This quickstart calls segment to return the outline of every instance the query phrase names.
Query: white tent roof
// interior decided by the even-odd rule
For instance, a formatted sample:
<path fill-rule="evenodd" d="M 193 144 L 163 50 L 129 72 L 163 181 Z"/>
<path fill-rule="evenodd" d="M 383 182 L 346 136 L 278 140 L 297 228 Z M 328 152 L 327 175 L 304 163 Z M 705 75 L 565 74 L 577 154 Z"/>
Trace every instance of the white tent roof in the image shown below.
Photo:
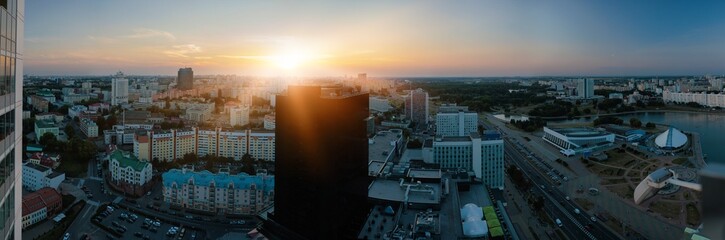
<path fill-rule="evenodd" d="M 463 224 L 463 232 L 466 237 L 483 237 L 487 235 L 488 233 L 488 229 L 487 224 L 485 220 L 475 220 L 473 221 L 465 221 Z"/>
<path fill-rule="evenodd" d="M 482 209 L 475 204 L 471 203 L 467 203 L 461 210 L 461 218 L 466 220 L 471 219 L 475 219 L 479 220 L 483 219 L 483 213 Z"/>
<path fill-rule="evenodd" d="M 671 127 L 666 131 L 659 135 L 655 140 L 656 145 L 661 148 L 678 148 L 684 145 L 687 141 L 687 136 L 679 130 L 675 128 Z"/>

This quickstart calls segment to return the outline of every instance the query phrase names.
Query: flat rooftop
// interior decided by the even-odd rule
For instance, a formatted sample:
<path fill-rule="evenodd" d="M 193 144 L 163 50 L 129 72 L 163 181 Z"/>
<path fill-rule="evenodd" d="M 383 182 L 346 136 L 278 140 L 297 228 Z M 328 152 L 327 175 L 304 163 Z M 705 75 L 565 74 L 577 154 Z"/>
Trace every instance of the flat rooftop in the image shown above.
<path fill-rule="evenodd" d="M 608 135 L 611 133 L 594 128 L 549 128 L 552 130 L 568 137 L 591 137 Z"/>
<path fill-rule="evenodd" d="M 386 163 L 384 161 L 372 160 L 374 161 L 370 161 L 368 167 L 369 175 L 372 176 L 376 176 L 382 171 L 385 166 Z"/>
<path fill-rule="evenodd" d="M 439 179 L 443 176 L 440 169 L 410 169 L 408 172 L 407 176 L 412 178 L 433 179 Z"/>
<path fill-rule="evenodd" d="M 378 132 L 375 136 L 368 141 L 369 145 L 369 161 L 378 160 L 385 161 L 390 153 L 394 150 L 395 146 L 394 142 L 398 141 L 402 136 L 402 132 L 394 131 L 382 131 Z"/>
<path fill-rule="evenodd" d="M 434 184 L 420 183 L 422 184 L 404 182 L 402 187 L 399 181 L 378 179 L 373 182 L 369 188 L 368 197 L 373 199 L 396 202 L 404 202 L 406 199 L 406 192 L 408 192 L 407 197 L 408 203 L 419 204 L 440 204 L 441 200 L 441 189 L 440 184 Z M 410 191 L 407 190 L 410 186 Z"/>

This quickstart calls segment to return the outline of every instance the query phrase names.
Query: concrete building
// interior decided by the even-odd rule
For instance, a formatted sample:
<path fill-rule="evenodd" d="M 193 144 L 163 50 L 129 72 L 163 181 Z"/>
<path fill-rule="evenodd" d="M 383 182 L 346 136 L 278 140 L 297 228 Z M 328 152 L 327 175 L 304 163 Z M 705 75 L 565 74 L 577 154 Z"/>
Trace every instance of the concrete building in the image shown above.
<path fill-rule="evenodd" d="M 177 81 L 177 85 L 176 87 L 180 90 L 191 90 L 194 88 L 193 77 L 193 72 L 192 68 L 181 68 L 178 70 Z"/>
<path fill-rule="evenodd" d="M 580 98 L 585 99 L 589 99 L 594 97 L 594 79 L 586 78 L 588 79 L 578 79 L 577 82 L 577 97 Z"/>
<path fill-rule="evenodd" d="M 129 84 L 128 79 L 125 78 L 122 72 L 118 72 L 112 79 L 111 103 L 114 106 L 123 104 L 127 104 L 129 101 Z"/>
<path fill-rule="evenodd" d="M 208 120 L 211 116 L 213 109 L 214 108 L 195 107 L 194 107 L 186 109 L 185 118 L 185 119 L 196 122 L 204 122 Z"/>
<path fill-rule="evenodd" d="M 615 140 L 615 135 L 595 128 L 577 128 L 555 129 L 544 127 L 544 134 L 542 138 L 556 147 L 560 149 L 563 154 L 570 155 L 581 152 L 594 150 L 601 147 L 610 146 Z"/>
<path fill-rule="evenodd" d="M 638 140 L 643 137 L 646 133 L 644 130 L 639 129 L 635 129 L 623 126 L 616 125 L 612 124 L 607 124 L 602 126 L 605 130 L 615 135 L 616 138 L 629 142 Z"/>
<path fill-rule="evenodd" d="M 63 103 L 68 104 L 73 104 L 78 103 L 83 101 L 87 101 L 94 97 L 92 96 L 94 95 L 86 94 L 70 94 L 66 95 L 63 95 Z"/>
<path fill-rule="evenodd" d="M 37 223 L 50 218 L 56 214 L 61 212 L 63 204 L 61 194 L 56 189 L 50 188 L 44 188 L 22 197 L 22 230 Z M 18 233 L 16 239 L 20 239 L 20 233 Z"/>
<path fill-rule="evenodd" d="M 206 170 L 198 172 L 182 169 L 172 169 L 162 174 L 164 202 L 185 208 L 221 214 L 254 214 L 272 204 L 274 200 L 274 176 L 259 175 L 251 176 L 244 173 L 233 175 L 224 172 L 214 174 Z"/>
<path fill-rule="evenodd" d="M 426 125 L 428 123 L 429 115 L 429 94 L 420 88 L 410 92 L 409 96 L 405 100 L 405 114 L 412 122 L 416 123 L 420 126 Z"/>
<path fill-rule="evenodd" d="M 445 136 L 465 136 L 473 132 L 478 132 L 478 113 L 471 111 L 447 111 L 443 112 L 438 112 L 436 116 L 436 135 Z"/>
<path fill-rule="evenodd" d="M 35 123 L 35 130 L 34 130 L 36 137 L 36 141 L 39 141 L 42 136 L 46 133 L 51 133 L 55 136 L 58 137 L 59 131 L 58 125 L 56 125 L 54 121 L 46 120 L 36 120 Z"/>
<path fill-rule="evenodd" d="M 129 153 L 121 150 L 114 150 L 109 157 L 109 169 L 111 176 L 111 180 L 115 183 L 124 183 L 132 185 L 140 186 L 144 185 L 150 181 L 152 177 L 152 166 L 150 163 L 139 160 Z"/>
<path fill-rule="evenodd" d="M 34 95 L 33 95 L 29 97 L 29 101 L 35 110 L 42 112 L 48 112 L 49 104 L 50 103 L 47 99 Z"/>
<path fill-rule="evenodd" d="M 250 107 L 245 105 L 246 106 L 240 106 L 229 109 L 230 117 L 230 125 L 233 126 L 244 126 L 249 124 L 249 117 Z"/>
<path fill-rule="evenodd" d="M 712 93 L 710 94 L 702 92 L 678 92 L 664 91 L 662 94 L 663 101 L 667 103 L 674 103 L 685 104 L 690 102 L 694 102 L 707 107 L 716 107 L 725 108 L 725 94 L 719 93 Z"/>
<path fill-rule="evenodd" d="M 88 107 L 87 107 L 83 105 L 73 105 L 75 106 L 71 106 L 68 110 L 68 116 L 72 119 L 76 117 L 79 117 L 82 112 L 88 110 Z"/>
<path fill-rule="evenodd" d="M 99 137 L 98 136 L 98 127 L 96 123 L 92 120 L 88 118 L 82 118 L 80 121 L 80 128 L 83 133 L 89 138 Z"/>
<path fill-rule="evenodd" d="M 49 187 L 54 189 L 58 189 L 59 185 L 65 180 L 65 173 L 54 172 L 51 168 L 44 166 L 28 162 L 22 165 L 22 169 L 23 187 L 30 191 L 36 191 L 39 189 Z"/>
<path fill-rule="evenodd" d="M 157 159 L 163 161 L 171 161 L 182 158 L 185 154 L 194 153 L 200 156 L 205 156 L 210 154 L 222 157 L 229 157 L 239 161 L 246 154 L 250 154 L 252 158 L 262 160 L 271 161 L 275 160 L 275 133 L 270 131 L 250 130 L 225 130 L 220 128 L 212 129 L 200 129 L 192 128 L 190 129 L 177 129 L 143 132 L 137 132 L 133 140 L 134 148 L 134 155 L 140 159 L 148 159 L 152 160 Z"/>
<path fill-rule="evenodd" d="M 368 174 L 371 176 L 378 176 L 383 174 L 392 167 L 394 158 L 402 153 L 403 145 L 403 135 L 401 129 L 393 129 L 388 131 L 381 131 L 376 133 L 373 137 L 368 140 Z"/>
<path fill-rule="evenodd" d="M 275 130 L 276 122 L 276 118 L 274 114 L 268 114 L 264 116 L 263 125 L 263 126 L 265 130 Z"/>
<path fill-rule="evenodd" d="M 439 164 L 442 169 L 463 169 L 473 174 L 477 179 L 481 179 L 485 184 L 491 188 L 504 189 L 504 151 L 503 140 L 498 132 L 489 130 L 484 132 L 483 136 L 475 132 L 469 133 L 469 136 L 460 136 L 438 137 L 433 141 L 426 141 L 423 147 L 423 155 L 424 161 Z"/>

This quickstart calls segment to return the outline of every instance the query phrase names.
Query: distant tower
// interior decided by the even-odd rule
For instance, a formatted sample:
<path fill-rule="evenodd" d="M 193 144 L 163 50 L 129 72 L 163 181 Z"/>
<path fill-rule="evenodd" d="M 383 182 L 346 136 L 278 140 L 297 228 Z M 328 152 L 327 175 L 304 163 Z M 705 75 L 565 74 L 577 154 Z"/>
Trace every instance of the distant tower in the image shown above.
<path fill-rule="evenodd" d="M 365 73 L 359 73 L 357 77 L 357 79 L 358 83 L 361 87 L 360 91 L 365 92 L 369 92 L 370 88 L 369 84 L 367 80 L 367 74 Z"/>
<path fill-rule="evenodd" d="M 193 72 L 192 68 L 180 68 L 178 72 L 177 83 L 177 89 L 182 90 L 189 90 L 193 89 L 194 85 L 193 80 Z"/>
<path fill-rule="evenodd" d="M 120 70 L 112 79 L 111 105 L 115 105 L 126 104 L 128 103 L 128 92 L 129 84 L 128 79 L 126 79 L 123 73 Z"/>
<path fill-rule="evenodd" d="M 589 78 L 587 79 L 580 79 L 577 83 L 577 96 L 580 98 L 586 99 L 593 98 L 594 96 L 594 80 Z"/>
<path fill-rule="evenodd" d="M 428 93 L 420 88 L 410 92 L 409 96 L 405 100 L 405 105 L 406 115 L 411 121 L 416 123 L 420 126 L 424 126 L 428 123 L 429 113 L 429 102 L 428 104 L 429 97 Z"/>

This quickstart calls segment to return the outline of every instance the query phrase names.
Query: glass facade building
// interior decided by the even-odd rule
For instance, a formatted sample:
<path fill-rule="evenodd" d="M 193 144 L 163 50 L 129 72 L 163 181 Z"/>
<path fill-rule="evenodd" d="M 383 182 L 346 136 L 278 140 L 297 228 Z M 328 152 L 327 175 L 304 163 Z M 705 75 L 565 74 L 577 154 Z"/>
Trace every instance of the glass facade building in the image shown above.
<path fill-rule="evenodd" d="M 20 239 L 21 223 L 21 207 L 17 207 L 21 202 L 21 176 L 22 172 L 20 168 L 21 155 L 21 112 L 14 109 L 22 109 L 22 63 L 24 8 L 24 0 L 0 0 L 0 239 Z"/>

